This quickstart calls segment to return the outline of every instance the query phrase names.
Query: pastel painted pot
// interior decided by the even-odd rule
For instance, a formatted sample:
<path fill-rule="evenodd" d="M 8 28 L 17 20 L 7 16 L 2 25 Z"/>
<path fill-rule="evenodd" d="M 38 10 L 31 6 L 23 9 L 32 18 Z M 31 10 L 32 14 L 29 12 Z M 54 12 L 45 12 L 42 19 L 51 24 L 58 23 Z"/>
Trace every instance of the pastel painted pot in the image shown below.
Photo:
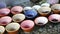
<path fill-rule="evenodd" d="M 1 10 L 0 8 L 0 17 L 8 15 L 10 13 L 10 9 L 6 8 L 2 8 Z"/>
<path fill-rule="evenodd" d="M 53 14 L 48 17 L 49 21 L 53 23 L 57 23 L 60 22 L 60 15 L 58 14 Z"/>
<path fill-rule="evenodd" d="M 48 19 L 45 17 L 37 17 L 34 21 L 36 25 L 42 26 L 43 25 L 44 25 L 48 23 Z"/>
<path fill-rule="evenodd" d="M 41 8 L 41 6 L 39 5 L 35 5 L 31 8 L 37 10 Z"/>
<path fill-rule="evenodd" d="M 31 7 L 24 7 L 24 11 L 27 10 L 29 10 L 33 8 Z"/>
<path fill-rule="evenodd" d="M 8 33 L 9 34 L 18 34 L 18 29 L 19 31 L 20 25 L 18 23 L 12 22 L 14 23 L 11 23 L 6 26 L 6 30 Z"/>
<path fill-rule="evenodd" d="M 7 4 L 3 2 L 0 2 L 0 10 L 2 8 L 6 8 L 7 6 Z"/>
<path fill-rule="evenodd" d="M 25 15 L 23 14 L 17 14 L 12 17 L 12 18 L 14 22 L 20 22 L 24 20 L 25 19 Z"/>
<path fill-rule="evenodd" d="M 52 11 L 56 14 L 60 13 L 60 4 L 56 4 L 51 6 Z"/>
<path fill-rule="evenodd" d="M 31 32 L 34 26 L 34 22 L 30 20 L 26 20 L 21 23 L 21 27 L 24 32 Z"/>
<path fill-rule="evenodd" d="M 48 3 L 44 3 L 40 5 L 42 6 L 40 7 L 50 7 L 50 4 Z"/>
<path fill-rule="evenodd" d="M 51 11 L 51 8 L 47 7 L 41 7 L 38 11 L 38 13 L 42 16 L 48 16 Z"/>
<path fill-rule="evenodd" d="M 27 18 L 33 18 L 37 16 L 37 11 L 33 9 L 29 10 L 25 10 L 24 13 Z"/>
<path fill-rule="evenodd" d="M 46 2 L 53 5 L 54 4 L 60 3 L 59 2 L 59 0 L 47 0 Z"/>
<path fill-rule="evenodd" d="M 0 26 L 0 34 L 4 34 L 5 30 L 6 29 L 2 26 Z"/>
<path fill-rule="evenodd" d="M 0 25 L 4 25 L 4 26 L 8 24 L 12 21 L 12 18 L 8 16 L 4 16 L 6 17 L 1 17 L 0 20 Z"/>
<path fill-rule="evenodd" d="M 11 13 L 14 14 L 19 14 L 23 11 L 23 7 L 19 6 L 15 6 L 11 8 Z"/>

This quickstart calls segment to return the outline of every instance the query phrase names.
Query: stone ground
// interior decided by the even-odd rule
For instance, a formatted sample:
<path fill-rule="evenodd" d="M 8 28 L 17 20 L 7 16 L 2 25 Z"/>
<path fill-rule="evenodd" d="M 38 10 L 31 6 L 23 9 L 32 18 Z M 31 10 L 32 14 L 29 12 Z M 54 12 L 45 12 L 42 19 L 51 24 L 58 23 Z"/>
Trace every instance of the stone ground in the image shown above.
<path fill-rule="evenodd" d="M 58 23 L 54 24 L 50 22 L 51 23 L 47 23 L 47 24 L 43 26 L 38 26 L 36 24 L 32 32 L 28 33 L 29 34 L 60 34 L 60 23 Z M 23 31 L 23 30 L 20 29 L 19 34 L 25 34 Z M 5 34 L 7 34 L 6 31 Z"/>
<path fill-rule="evenodd" d="M 49 23 L 43 26 L 35 26 L 34 29 L 30 34 L 60 34 L 60 23 L 57 24 Z"/>

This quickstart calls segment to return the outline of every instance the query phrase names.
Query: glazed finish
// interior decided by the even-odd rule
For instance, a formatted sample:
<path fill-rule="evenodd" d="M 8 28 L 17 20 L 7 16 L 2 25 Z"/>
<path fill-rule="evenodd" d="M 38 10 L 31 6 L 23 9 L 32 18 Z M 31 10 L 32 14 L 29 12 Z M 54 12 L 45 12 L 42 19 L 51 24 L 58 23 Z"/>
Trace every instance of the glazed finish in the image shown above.
<path fill-rule="evenodd" d="M 48 17 L 49 21 L 53 23 L 57 23 L 60 22 L 60 15 L 58 14 L 53 14 Z"/>
<path fill-rule="evenodd" d="M 45 17 L 37 17 L 34 21 L 36 25 L 42 26 L 43 25 L 44 25 L 48 23 L 48 19 Z"/>
<path fill-rule="evenodd" d="M 14 14 L 18 14 L 22 12 L 23 11 L 23 7 L 19 6 L 15 6 L 11 8 L 11 13 Z"/>
<path fill-rule="evenodd" d="M 59 0 L 47 0 L 47 2 L 53 5 L 54 4 L 60 3 L 59 2 Z"/>
<path fill-rule="evenodd" d="M 31 32 L 32 31 L 34 26 L 34 22 L 30 20 L 26 20 L 21 23 L 21 27 L 24 31 L 25 32 Z"/>
<path fill-rule="evenodd" d="M 56 14 L 60 13 L 60 4 L 56 4 L 51 6 L 52 11 Z"/>
<path fill-rule="evenodd" d="M 37 16 L 37 11 L 33 9 L 29 10 L 24 11 L 24 15 L 28 18 L 33 18 Z"/>
<path fill-rule="evenodd" d="M 9 34 L 18 34 L 18 29 L 19 31 L 20 25 L 17 23 L 13 22 L 11 23 L 6 26 L 6 30 L 8 33 Z"/>
<path fill-rule="evenodd" d="M 49 16 L 47 15 L 51 12 L 51 8 L 47 7 L 41 7 L 38 11 L 38 13 L 42 16 Z"/>
<path fill-rule="evenodd" d="M 39 5 L 35 5 L 31 8 L 37 10 L 37 12 L 39 8 L 40 10 L 41 6 Z"/>
<path fill-rule="evenodd" d="M 48 3 L 43 3 L 42 2 L 41 7 L 50 7 L 50 4 Z"/>
<path fill-rule="evenodd" d="M 4 34 L 5 30 L 4 26 L 0 26 L 0 34 Z"/>
<path fill-rule="evenodd" d="M 24 11 L 27 10 L 29 10 L 33 8 L 31 7 L 24 7 L 23 11 L 24 9 Z"/>
<path fill-rule="evenodd" d="M 0 17 L 8 15 L 10 13 L 10 9 L 6 8 L 2 8 L 1 10 L 0 8 Z"/>
<path fill-rule="evenodd" d="M 12 18 L 14 22 L 20 22 L 24 20 L 25 19 L 25 15 L 23 14 L 17 14 L 12 17 Z"/>
<path fill-rule="evenodd" d="M 0 25 L 4 25 L 4 26 L 10 23 L 11 21 L 12 23 L 12 18 L 8 16 L 3 16 L 5 17 L 0 18 Z"/>
<path fill-rule="evenodd" d="M 0 10 L 2 8 L 6 8 L 7 6 L 8 5 L 4 2 L 0 2 Z"/>

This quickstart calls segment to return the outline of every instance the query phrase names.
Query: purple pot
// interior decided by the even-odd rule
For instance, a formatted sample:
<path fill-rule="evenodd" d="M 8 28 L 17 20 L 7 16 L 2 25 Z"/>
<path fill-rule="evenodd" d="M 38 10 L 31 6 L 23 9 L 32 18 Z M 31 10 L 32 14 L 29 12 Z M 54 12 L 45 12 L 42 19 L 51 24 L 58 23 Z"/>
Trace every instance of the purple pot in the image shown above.
<path fill-rule="evenodd" d="M 59 0 L 47 0 L 47 2 L 51 4 L 55 4 L 59 2 Z"/>

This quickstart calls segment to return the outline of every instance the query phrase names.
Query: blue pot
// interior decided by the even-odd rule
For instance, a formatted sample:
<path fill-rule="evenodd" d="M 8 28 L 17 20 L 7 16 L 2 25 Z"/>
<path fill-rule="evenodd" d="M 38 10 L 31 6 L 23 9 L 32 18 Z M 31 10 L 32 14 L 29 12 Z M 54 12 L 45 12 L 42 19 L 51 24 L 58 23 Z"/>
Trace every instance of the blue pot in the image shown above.
<path fill-rule="evenodd" d="M 7 7 L 6 3 L 2 2 L 0 2 L 0 10 L 2 8 L 6 8 Z"/>
<path fill-rule="evenodd" d="M 24 13 L 27 18 L 33 18 L 37 16 L 37 11 L 32 9 L 30 10 L 25 10 Z"/>

